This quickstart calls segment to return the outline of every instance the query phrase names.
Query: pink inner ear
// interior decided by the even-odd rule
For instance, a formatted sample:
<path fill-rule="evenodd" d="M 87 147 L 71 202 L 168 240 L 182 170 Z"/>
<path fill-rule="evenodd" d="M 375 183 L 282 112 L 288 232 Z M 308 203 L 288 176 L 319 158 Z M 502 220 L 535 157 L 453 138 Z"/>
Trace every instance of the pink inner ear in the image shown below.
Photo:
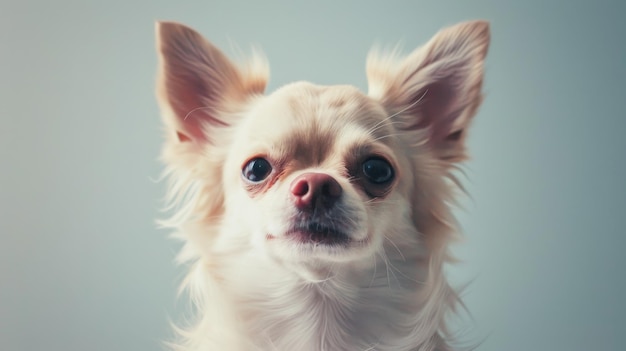
<path fill-rule="evenodd" d="M 215 92 L 210 91 L 197 77 L 189 76 L 185 79 L 171 79 L 168 85 L 170 103 L 178 119 L 179 130 L 177 130 L 177 134 L 179 141 L 183 142 L 194 141 L 202 142 L 206 141 L 206 136 L 203 131 L 202 124 L 207 123 L 220 126 L 226 125 L 226 123 L 212 116 L 212 109 L 205 104 L 210 100 L 211 94 L 215 95 Z"/>
<path fill-rule="evenodd" d="M 195 109 L 202 107 L 201 100 L 201 96 L 206 93 L 204 88 L 197 78 L 193 77 L 189 77 L 183 80 L 177 77 L 169 79 L 168 85 L 168 96 L 171 105 L 177 117 L 180 128 L 177 132 L 178 137 L 180 141 L 192 141 L 190 140 L 204 141 L 205 137 L 202 132 L 200 124 L 200 120 L 205 117 L 203 112 Z"/>
<path fill-rule="evenodd" d="M 177 136 L 180 142 L 188 142 L 192 140 L 189 136 L 186 135 L 179 131 L 177 131 Z"/>
<path fill-rule="evenodd" d="M 456 99 L 456 93 L 449 83 L 445 80 L 429 85 L 425 94 L 421 93 L 417 96 L 423 96 L 422 100 L 412 109 L 411 114 L 416 115 L 420 117 L 415 124 L 411 125 L 408 129 L 420 129 L 430 127 L 433 139 L 436 142 L 447 140 L 456 140 L 461 137 L 460 131 L 452 131 L 453 124 L 461 111 L 455 112 L 454 104 Z"/>
<path fill-rule="evenodd" d="M 458 130 L 448 135 L 446 138 L 447 141 L 457 141 L 461 139 L 463 132 L 463 130 Z"/>

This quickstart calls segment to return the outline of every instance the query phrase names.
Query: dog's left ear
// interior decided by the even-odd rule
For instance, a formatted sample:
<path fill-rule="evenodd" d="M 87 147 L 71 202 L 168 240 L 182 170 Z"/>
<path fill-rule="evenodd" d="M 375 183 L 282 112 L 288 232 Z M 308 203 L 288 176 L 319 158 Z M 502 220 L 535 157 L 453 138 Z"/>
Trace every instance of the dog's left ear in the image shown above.
<path fill-rule="evenodd" d="M 173 22 L 156 22 L 157 49 L 159 56 L 159 72 L 157 82 L 157 94 L 167 129 L 179 142 L 192 142 L 201 144 L 212 140 L 217 127 L 233 124 L 224 112 L 229 111 L 231 106 L 239 106 L 252 96 L 263 94 L 267 82 L 268 70 L 262 56 L 254 56 L 247 66 L 239 66 L 232 62 L 216 47 L 206 40 L 196 31 L 184 25 Z"/>
<path fill-rule="evenodd" d="M 424 46 L 416 50 L 403 60 L 398 61 L 391 57 L 382 57 L 372 54 L 368 57 L 367 70 L 370 96 L 380 101 L 390 115 L 394 115 L 394 125 L 400 130 L 411 131 L 424 129 L 428 131 L 428 141 L 438 158 L 451 162 L 457 162 L 465 159 L 464 138 L 470 122 L 482 100 L 481 90 L 483 79 L 483 65 L 488 48 L 490 36 L 488 21 L 472 21 L 458 24 L 440 31 Z"/>

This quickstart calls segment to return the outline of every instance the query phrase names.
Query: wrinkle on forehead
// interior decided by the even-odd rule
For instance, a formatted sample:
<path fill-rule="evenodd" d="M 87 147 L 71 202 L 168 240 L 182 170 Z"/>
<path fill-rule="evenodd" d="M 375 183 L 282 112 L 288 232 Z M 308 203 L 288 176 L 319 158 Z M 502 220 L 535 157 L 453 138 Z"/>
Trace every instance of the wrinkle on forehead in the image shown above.
<path fill-rule="evenodd" d="M 342 137 L 342 134 L 350 133 L 354 128 L 371 135 L 375 139 L 380 138 L 390 133 L 389 125 L 382 125 L 385 114 L 381 106 L 362 93 L 357 88 L 350 86 L 331 86 L 325 87 L 302 83 L 288 98 L 288 103 L 291 111 L 301 130 L 291 138 L 301 144 L 300 149 L 305 152 L 310 151 L 314 157 L 320 160 L 324 158 L 338 138 Z"/>

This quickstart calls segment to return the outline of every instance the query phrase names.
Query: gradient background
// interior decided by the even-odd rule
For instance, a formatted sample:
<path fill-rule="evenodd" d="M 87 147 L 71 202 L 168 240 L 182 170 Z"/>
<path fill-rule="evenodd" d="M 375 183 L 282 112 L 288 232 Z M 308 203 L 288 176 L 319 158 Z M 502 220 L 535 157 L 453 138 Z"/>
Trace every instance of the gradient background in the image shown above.
<path fill-rule="evenodd" d="M 194 27 L 231 55 L 233 42 L 246 49 L 252 43 L 265 49 L 273 71 L 268 92 L 292 80 L 308 80 L 321 84 L 351 83 L 365 90 L 364 61 L 373 43 L 392 44 L 402 41 L 407 51 L 427 41 L 439 28 L 462 20 L 482 18 L 492 22 L 492 43 L 486 66 L 486 99 L 473 127 L 469 142 L 474 158 L 468 163 L 466 184 L 472 197 L 458 214 L 467 239 L 454 248 L 463 263 L 449 268 L 452 281 L 459 286 L 474 279 L 463 295 L 473 317 L 456 322 L 466 340 L 487 339 L 477 350 L 623 350 L 626 331 L 626 239 L 625 142 L 626 60 L 626 3 L 618 1 L 518 1 L 293 2 L 177 1 L 1 1 L 0 8 L 0 351 L 33 350 L 145 351 L 162 349 L 160 342 L 172 335 L 167 321 L 179 319 L 185 303 L 176 300 L 175 291 L 183 271 L 172 263 L 179 244 L 166 238 L 167 232 L 155 229 L 165 185 L 154 183 L 160 171 L 161 126 L 153 91 L 156 62 L 152 21 L 159 19 L 178 20 Z"/>

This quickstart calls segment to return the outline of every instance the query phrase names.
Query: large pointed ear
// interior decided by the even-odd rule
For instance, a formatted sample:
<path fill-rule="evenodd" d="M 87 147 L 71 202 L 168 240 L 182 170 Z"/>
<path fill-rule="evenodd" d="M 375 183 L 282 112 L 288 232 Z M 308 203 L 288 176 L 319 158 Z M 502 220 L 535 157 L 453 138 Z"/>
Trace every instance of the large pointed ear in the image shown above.
<path fill-rule="evenodd" d="M 160 58 L 157 82 L 157 95 L 164 119 L 172 140 L 183 142 L 201 142 L 210 141 L 209 129 L 213 126 L 223 126 L 231 123 L 224 112 L 246 101 L 250 96 L 263 93 L 267 82 L 268 70 L 264 60 L 257 56 L 245 68 L 239 68 L 228 59 L 224 54 L 191 28 L 172 22 L 156 22 L 156 30 L 157 50 Z"/>
<path fill-rule="evenodd" d="M 394 125 L 399 129 L 410 131 L 427 130 L 428 142 L 440 159 L 452 162 L 457 162 L 465 159 L 464 138 L 470 122 L 482 100 L 481 89 L 483 78 L 483 65 L 488 48 L 490 37 L 488 21 L 473 21 L 458 24 L 440 31 L 425 45 L 400 61 L 392 56 L 383 57 L 373 52 L 368 58 L 367 69 L 370 96 L 379 100 L 390 115 L 394 115 Z"/>

